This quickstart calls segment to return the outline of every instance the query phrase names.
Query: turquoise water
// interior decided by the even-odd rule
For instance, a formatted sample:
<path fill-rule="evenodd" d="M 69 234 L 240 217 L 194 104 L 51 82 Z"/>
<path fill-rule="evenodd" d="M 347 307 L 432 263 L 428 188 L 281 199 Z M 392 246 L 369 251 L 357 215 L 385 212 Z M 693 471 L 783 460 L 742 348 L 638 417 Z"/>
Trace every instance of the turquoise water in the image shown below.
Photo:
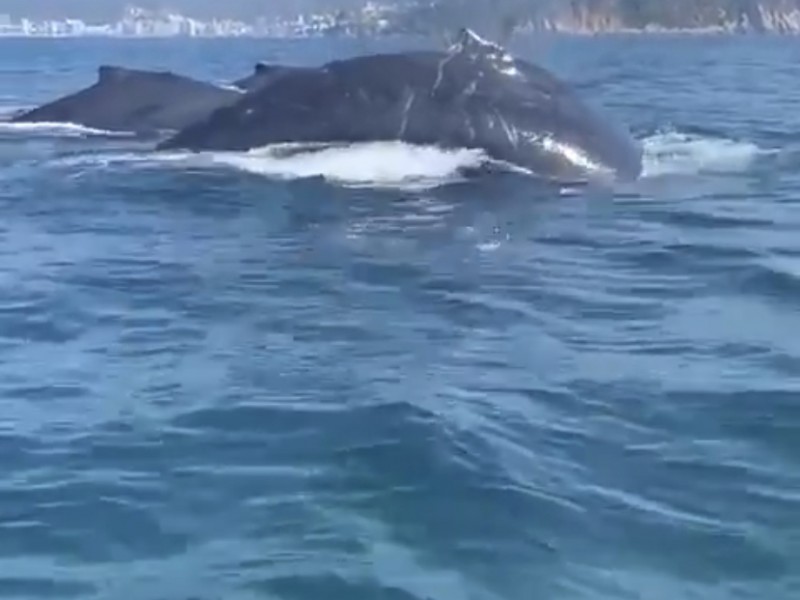
<path fill-rule="evenodd" d="M 155 155 L 137 140 L 64 126 L 20 127 L 0 124 L 0 598 L 398 600 L 634 599 L 785 600 L 800 598 L 800 116 L 800 48 L 792 38 L 611 37 L 520 40 L 517 52 L 545 63 L 631 127 L 647 148 L 644 180 L 609 190 L 552 190 L 514 173 L 464 182 L 457 171 L 480 156 L 382 144 L 289 157 L 272 154 Z M 224 41 L 0 40 L 0 113 L 36 104 L 93 82 L 98 63 L 172 69 L 200 77 L 229 81 L 248 73 L 256 59 L 310 64 L 373 49 L 409 47 L 411 41 Z"/>

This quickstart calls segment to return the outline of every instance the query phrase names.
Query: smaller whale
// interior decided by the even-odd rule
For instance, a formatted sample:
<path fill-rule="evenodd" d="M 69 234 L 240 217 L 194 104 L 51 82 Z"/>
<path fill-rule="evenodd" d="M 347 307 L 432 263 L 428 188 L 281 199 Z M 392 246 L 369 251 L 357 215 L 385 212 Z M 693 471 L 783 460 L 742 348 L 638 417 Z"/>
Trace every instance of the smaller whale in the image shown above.
<path fill-rule="evenodd" d="M 103 65 L 99 67 L 97 81 L 89 87 L 12 117 L 11 122 L 49 122 L 72 123 L 99 130 L 140 134 L 155 134 L 167 131 L 177 131 L 208 116 L 217 109 L 234 104 L 241 96 L 243 92 L 234 88 L 221 87 L 170 72 L 139 70 L 116 66 Z"/>
<path fill-rule="evenodd" d="M 270 145 L 290 143 L 349 143 L 400 140 L 411 144 L 483 150 L 489 157 L 522 168 L 544 179 L 573 182 L 595 178 L 637 179 L 642 169 L 642 148 L 624 127 L 617 126 L 608 116 L 590 107 L 569 86 L 541 67 L 512 57 L 502 47 L 482 39 L 470 30 L 462 29 L 456 43 L 447 52 L 421 51 L 369 55 L 331 62 L 316 68 L 262 66 L 243 84 L 251 89 L 234 104 L 216 110 L 159 144 L 158 149 L 219 150 L 241 151 Z"/>

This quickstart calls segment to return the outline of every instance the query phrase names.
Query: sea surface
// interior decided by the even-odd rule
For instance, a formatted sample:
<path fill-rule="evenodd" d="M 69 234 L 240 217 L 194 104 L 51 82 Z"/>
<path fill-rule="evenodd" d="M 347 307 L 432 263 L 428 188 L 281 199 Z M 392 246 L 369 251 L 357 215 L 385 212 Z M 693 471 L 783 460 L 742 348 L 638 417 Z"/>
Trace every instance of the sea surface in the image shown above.
<path fill-rule="evenodd" d="M 142 141 L 68 125 L 0 126 L 0 598 L 131 600 L 797 600 L 800 596 L 800 44 L 795 38 L 658 36 L 519 38 L 513 50 L 550 68 L 634 131 L 646 150 L 646 176 L 635 184 L 556 190 L 515 172 L 464 180 L 459 169 L 485 160 L 474 152 L 376 144 L 281 156 L 267 149 L 245 154 L 156 154 Z M 7 115 L 91 84 L 99 64 L 163 68 L 221 82 L 248 75 L 257 59 L 308 65 L 368 51 L 417 47 L 419 40 L 213 40 L 1 39 L 0 44 L 0 112 Z"/>

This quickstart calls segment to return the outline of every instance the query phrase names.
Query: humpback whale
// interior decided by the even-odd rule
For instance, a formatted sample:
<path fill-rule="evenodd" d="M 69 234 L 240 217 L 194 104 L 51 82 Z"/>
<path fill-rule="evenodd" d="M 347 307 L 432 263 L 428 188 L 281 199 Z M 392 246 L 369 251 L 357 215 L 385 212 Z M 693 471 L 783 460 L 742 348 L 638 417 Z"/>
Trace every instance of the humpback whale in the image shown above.
<path fill-rule="evenodd" d="M 625 128 L 614 125 L 608 116 L 589 106 L 570 87 L 540 66 L 511 57 L 503 47 L 483 39 L 469 29 L 462 29 L 455 43 L 446 51 L 417 51 L 369 55 L 330 62 L 319 67 L 288 68 L 263 66 L 241 85 L 251 90 L 232 104 L 224 106 L 190 124 L 158 145 L 158 149 L 217 150 L 246 150 L 273 144 L 309 142 L 328 143 L 399 140 L 414 144 L 482 149 L 491 158 L 520 167 L 542 178 L 574 182 L 600 175 L 621 179 L 636 179 L 642 171 L 642 149 Z"/>
<path fill-rule="evenodd" d="M 94 84 L 84 89 L 41 106 L 14 116 L 11 122 L 69 122 L 100 130 L 141 134 L 154 134 L 166 130 L 177 131 L 207 116 L 217 109 L 235 103 L 243 93 L 239 90 L 229 89 L 168 72 L 138 70 L 115 66 L 104 65 L 99 67 L 97 80 Z"/>

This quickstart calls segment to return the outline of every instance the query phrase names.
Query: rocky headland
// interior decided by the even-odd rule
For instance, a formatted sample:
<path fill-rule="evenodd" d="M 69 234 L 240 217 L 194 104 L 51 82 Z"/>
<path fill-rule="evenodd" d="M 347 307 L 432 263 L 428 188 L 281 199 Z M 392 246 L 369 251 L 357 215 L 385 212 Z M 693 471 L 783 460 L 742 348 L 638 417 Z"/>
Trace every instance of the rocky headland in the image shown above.
<path fill-rule="evenodd" d="M 470 26 L 485 25 L 507 15 L 512 16 L 519 29 L 533 31 L 549 31 L 586 34 L 686 32 L 705 33 L 761 33 L 794 34 L 800 33 L 800 0 L 505 0 L 430 0 L 421 2 L 405 15 L 406 25 L 416 30 L 446 29 L 461 21 Z"/>

